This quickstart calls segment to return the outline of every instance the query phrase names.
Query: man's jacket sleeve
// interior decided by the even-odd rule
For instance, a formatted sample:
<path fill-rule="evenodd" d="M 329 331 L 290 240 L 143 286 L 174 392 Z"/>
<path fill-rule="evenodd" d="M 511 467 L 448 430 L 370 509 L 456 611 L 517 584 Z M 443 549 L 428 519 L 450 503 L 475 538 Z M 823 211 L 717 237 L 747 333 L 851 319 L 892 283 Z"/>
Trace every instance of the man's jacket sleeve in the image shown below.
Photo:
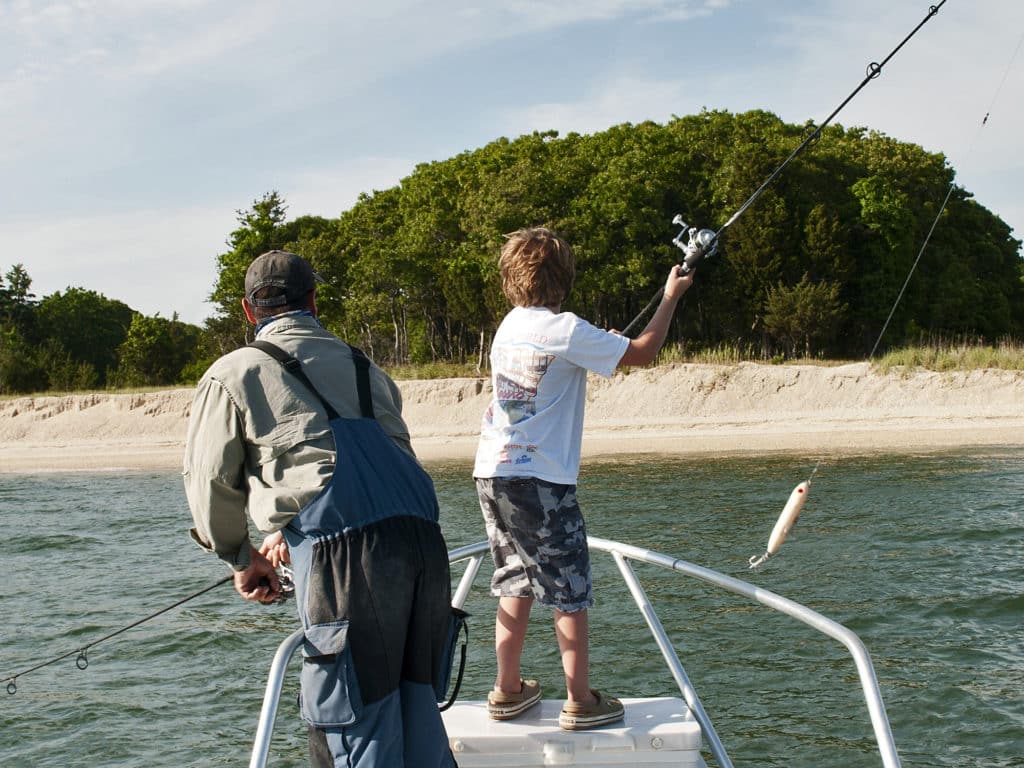
<path fill-rule="evenodd" d="M 235 404 L 219 381 L 205 376 L 198 385 L 192 405 L 185 447 L 183 474 L 185 490 L 195 526 L 190 531 L 191 536 L 202 548 L 215 553 L 235 570 L 243 570 L 250 563 L 250 546 L 246 516 L 245 459 L 242 418 Z"/>

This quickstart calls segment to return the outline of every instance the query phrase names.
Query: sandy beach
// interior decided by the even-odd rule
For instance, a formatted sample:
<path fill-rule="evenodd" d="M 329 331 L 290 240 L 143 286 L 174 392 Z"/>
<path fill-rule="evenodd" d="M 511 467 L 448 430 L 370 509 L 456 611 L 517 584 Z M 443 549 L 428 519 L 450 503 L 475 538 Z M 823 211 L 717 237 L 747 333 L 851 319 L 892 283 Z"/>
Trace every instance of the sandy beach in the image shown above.
<path fill-rule="evenodd" d="M 794 452 L 811 456 L 930 451 L 964 447 L 1024 446 L 1024 371 L 988 370 L 948 372 L 898 371 L 881 374 L 865 362 L 833 367 L 804 365 L 776 366 L 745 363 L 734 365 L 680 364 L 621 372 L 609 379 L 592 376 L 589 384 L 583 448 L 584 456 L 645 453 L 698 454 Z M 35 472 L 100 469 L 167 469 L 180 467 L 192 392 L 189 388 L 137 394 L 99 394 L 18 398 L 0 401 L 0 472 Z M 470 460 L 475 450 L 479 421 L 492 393 L 489 379 L 463 379 L 399 382 L 415 450 L 422 460 Z"/>

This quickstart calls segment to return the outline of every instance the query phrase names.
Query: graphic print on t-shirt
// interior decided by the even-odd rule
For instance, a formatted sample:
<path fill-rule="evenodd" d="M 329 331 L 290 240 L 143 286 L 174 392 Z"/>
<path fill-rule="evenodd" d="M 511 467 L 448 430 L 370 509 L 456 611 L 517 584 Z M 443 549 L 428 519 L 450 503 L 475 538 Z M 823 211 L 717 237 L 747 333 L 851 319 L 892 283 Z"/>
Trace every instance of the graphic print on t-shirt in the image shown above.
<path fill-rule="evenodd" d="M 541 381 L 555 355 L 543 352 L 529 345 L 514 345 L 494 350 L 492 362 L 496 371 L 496 399 L 507 417 L 509 424 L 515 424 L 535 414 L 537 393 Z"/>

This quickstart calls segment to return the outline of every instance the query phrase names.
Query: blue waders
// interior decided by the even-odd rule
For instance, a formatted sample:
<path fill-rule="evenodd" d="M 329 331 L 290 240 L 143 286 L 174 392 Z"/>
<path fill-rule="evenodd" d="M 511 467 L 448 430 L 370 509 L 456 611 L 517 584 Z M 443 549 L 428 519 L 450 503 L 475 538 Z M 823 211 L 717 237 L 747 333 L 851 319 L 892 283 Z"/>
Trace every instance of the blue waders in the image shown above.
<path fill-rule="evenodd" d="M 313 765 L 353 768 L 455 767 L 434 692 L 451 625 L 450 584 L 447 549 L 438 524 L 438 507 L 431 479 L 413 458 L 396 446 L 373 417 L 367 358 L 353 347 L 362 419 L 344 419 L 317 393 L 297 361 L 272 344 L 260 340 L 252 344 L 274 357 L 315 392 L 327 410 L 338 458 L 329 484 L 284 528 L 294 572 L 298 613 L 305 631 L 300 700 L 301 715 L 310 725 L 310 752 Z"/>

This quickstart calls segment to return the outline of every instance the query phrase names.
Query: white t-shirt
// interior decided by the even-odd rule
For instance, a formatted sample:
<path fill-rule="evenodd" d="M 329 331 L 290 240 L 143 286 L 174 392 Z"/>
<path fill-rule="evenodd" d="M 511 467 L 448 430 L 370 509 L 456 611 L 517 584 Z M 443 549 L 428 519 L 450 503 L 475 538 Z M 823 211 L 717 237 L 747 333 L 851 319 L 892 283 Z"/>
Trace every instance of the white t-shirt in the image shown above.
<path fill-rule="evenodd" d="M 493 398 L 483 418 L 473 476 L 486 478 L 529 476 L 560 484 L 576 484 L 579 469 L 587 372 L 592 371 L 603 376 L 612 374 L 629 345 L 629 338 L 602 330 L 570 312 L 555 313 L 544 307 L 515 307 L 506 316 L 496 332 L 490 355 L 492 370 Z"/>

